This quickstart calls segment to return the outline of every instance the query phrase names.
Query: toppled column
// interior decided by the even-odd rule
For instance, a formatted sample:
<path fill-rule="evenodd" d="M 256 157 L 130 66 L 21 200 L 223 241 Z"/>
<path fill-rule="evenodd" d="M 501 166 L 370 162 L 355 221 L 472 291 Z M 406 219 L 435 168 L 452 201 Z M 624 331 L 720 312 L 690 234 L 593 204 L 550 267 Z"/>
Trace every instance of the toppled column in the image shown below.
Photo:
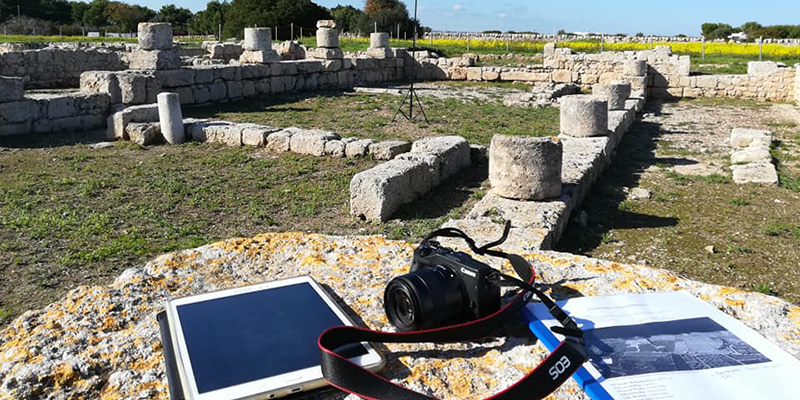
<path fill-rule="evenodd" d="M 520 200 L 540 200 L 559 197 L 561 193 L 561 180 L 563 149 L 561 141 L 554 137 L 538 138 L 534 137 L 494 135 L 491 142 L 489 161 L 489 177 L 493 192 L 502 197 Z"/>
<path fill-rule="evenodd" d="M 316 34 L 317 44 L 316 48 L 307 50 L 307 55 L 309 58 L 320 59 L 343 59 L 343 53 L 339 45 L 339 33 L 333 20 L 321 20 L 317 22 L 317 29 Z"/>
<path fill-rule="evenodd" d="M 281 61 L 280 55 L 272 49 L 272 32 L 271 28 L 244 28 L 244 50 L 239 59 L 241 63 L 248 63 L 261 64 Z"/>
<path fill-rule="evenodd" d="M 561 98 L 560 119 L 560 133 L 567 136 L 578 137 L 607 136 L 608 130 L 608 102 L 604 99 L 591 95 L 570 95 Z"/>
<path fill-rule="evenodd" d="M 626 100 L 631 96 L 631 83 L 626 81 L 613 81 L 607 84 L 594 84 L 592 90 L 594 95 L 602 98 L 608 100 L 608 110 L 621 110 L 625 108 Z"/>
<path fill-rule="evenodd" d="M 162 70 L 177 69 L 181 67 L 181 62 L 179 54 L 173 48 L 173 35 L 171 23 L 138 23 L 138 48 L 130 53 L 129 64 L 130 69 L 151 70 Z"/>
<path fill-rule="evenodd" d="M 175 93 L 164 92 L 157 95 L 159 120 L 163 137 L 170 144 L 179 144 L 185 142 L 185 136 L 182 113 L 180 103 L 179 95 Z"/>
<path fill-rule="evenodd" d="M 381 59 L 390 58 L 394 57 L 394 53 L 389 46 L 390 37 L 388 33 L 380 32 L 371 33 L 370 38 L 370 46 L 368 50 L 367 49 L 367 54 L 369 57 Z"/>
<path fill-rule="evenodd" d="M 0 103 L 18 101 L 22 100 L 24 96 L 24 79 L 20 77 L 0 77 Z"/>

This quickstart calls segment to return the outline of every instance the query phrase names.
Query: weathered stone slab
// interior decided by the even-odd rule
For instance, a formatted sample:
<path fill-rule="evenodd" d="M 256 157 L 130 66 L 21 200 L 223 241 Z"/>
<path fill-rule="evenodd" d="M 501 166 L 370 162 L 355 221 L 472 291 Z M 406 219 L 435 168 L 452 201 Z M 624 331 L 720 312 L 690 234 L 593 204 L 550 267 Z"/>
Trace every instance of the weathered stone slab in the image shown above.
<path fill-rule="evenodd" d="M 24 79 L 20 77 L 0 77 L 0 103 L 16 101 L 22 100 L 24 95 Z"/>
<path fill-rule="evenodd" d="M 350 182 L 350 213 L 358 218 L 373 221 L 387 221 L 400 205 L 412 201 L 416 195 L 412 187 L 412 175 L 424 174 L 431 175 L 425 162 L 395 159 L 381 164 L 371 169 L 357 173 Z"/>
<path fill-rule="evenodd" d="M 345 56 L 340 48 L 312 48 L 307 50 L 307 57 L 311 59 L 341 59 Z"/>
<path fill-rule="evenodd" d="M 233 124 L 223 121 L 210 121 L 200 123 L 192 124 L 190 134 L 193 141 L 212 143 L 220 143 L 235 147 L 242 145 L 242 132 L 246 126 L 239 124 Z"/>
<path fill-rule="evenodd" d="M 291 147 L 291 138 L 295 132 L 297 128 L 289 128 L 273 133 L 268 136 L 266 148 L 270 151 L 278 153 L 286 152 L 290 151 Z"/>
<path fill-rule="evenodd" d="M 440 173 L 439 180 L 444 181 L 462 169 L 471 165 L 471 157 L 469 144 L 463 137 L 457 136 L 440 136 L 438 137 L 429 137 L 418 140 L 413 143 L 410 152 L 415 153 L 430 154 L 435 155 L 439 165 L 437 169 Z"/>
<path fill-rule="evenodd" d="M 734 164 L 759 163 L 771 163 L 772 158 L 768 147 L 760 144 L 754 144 L 754 145 L 734 151 L 731 156 L 731 163 Z"/>
<path fill-rule="evenodd" d="M 780 182 L 774 165 L 770 163 L 766 162 L 764 163 L 752 163 L 741 165 L 733 165 L 731 169 L 733 173 L 733 181 L 738 184 L 753 183 L 758 183 L 772 185 L 776 185 Z"/>
<path fill-rule="evenodd" d="M 337 158 L 344 158 L 345 156 L 346 143 L 341 140 L 330 140 L 324 143 L 324 151 L 325 155 Z"/>
<path fill-rule="evenodd" d="M 370 146 L 375 142 L 371 139 L 361 139 L 350 142 L 346 144 L 345 155 L 349 158 L 360 157 L 368 155 Z"/>
<path fill-rule="evenodd" d="M 133 122 L 159 122 L 158 108 L 157 104 L 148 104 L 146 105 L 132 106 L 119 110 L 108 117 L 107 128 L 107 139 L 113 140 L 116 139 L 121 139 L 128 140 L 126 129 L 127 125 Z"/>
<path fill-rule="evenodd" d="M 280 131 L 278 128 L 253 124 L 248 124 L 242 131 L 242 144 L 247 146 L 264 147 L 267 145 L 270 134 Z"/>
<path fill-rule="evenodd" d="M 608 110 L 619 110 L 624 109 L 626 100 L 630 97 L 631 91 L 631 84 L 626 81 L 611 81 L 610 83 L 604 84 L 597 84 L 592 87 L 592 94 L 598 96 L 607 100 L 608 104 Z"/>
<path fill-rule="evenodd" d="M 259 51 L 268 50 L 272 50 L 272 28 L 250 28 L 246 27 L 244 30 L 244 42 L 243 46 L 244 50 Z"/>
<path fill-rule="evenodd" d="M 181 59 L 177 52 L 170 50 L 135 50 L 129 54 L 129 69 L 146 70 L 162 70 L 177 69 L 181 67 Z"/>
<path fill-rule="evenodd" d="M 290 150 L 295 153 L 317 156 L 325 156 L 325 145 L 328 141 L 340 139 L 339 135 L 333 132 L 320 130 L 306 130 L 295 128 L 287 128 L 287 130 L 294 130 L 291 139 Z"/>
<path fill-rule="evenodd" d="M 772 134 L 769 130 L 764 130 L 740 128 L 733 128 L 731 135 L 731 146 L 735 148 L 738 147 L 747 147 L 754 143 L 760 143 L 769 146 L 772 140 Z"/>
<path fill-rule="evenodd" d="M 369 152 L 376 160 L 390 160 L 400 154 L 410 151 L 412 146 L 411 143 L 397 140 L 389 140 L 387 141 L 374 143 L 369 146 Z"/>
<path fill-rule="evenodd" d="M 281 57 L 276 51 L 269 49 L 271 50 L 259 50 L 255 51 L 251 50 L 245 50 L 240 57 L 239 60 L 241 63 L 262 64 L 277 62 L 281 61 Z"/>
<path fill-rule="evenodd" d="M 751 76 L 766 76 L 771 74 L 777 71 L 778 67 L 777 63 L 770 61 L 750 61 L 748 63 L 747 74 Z"/>

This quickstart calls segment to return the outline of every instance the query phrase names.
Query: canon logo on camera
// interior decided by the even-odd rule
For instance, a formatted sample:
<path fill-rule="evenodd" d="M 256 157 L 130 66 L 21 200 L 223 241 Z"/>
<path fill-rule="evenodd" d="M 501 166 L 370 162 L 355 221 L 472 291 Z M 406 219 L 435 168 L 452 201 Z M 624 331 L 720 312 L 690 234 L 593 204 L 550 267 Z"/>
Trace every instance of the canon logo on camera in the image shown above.
<path fill-rule="evenodd" d="M 463 273 L 474 278 L 478 277 L 476 276 L 478 275 L 474 272 L 467 269 L 461 266 L 460 271 Z"/>

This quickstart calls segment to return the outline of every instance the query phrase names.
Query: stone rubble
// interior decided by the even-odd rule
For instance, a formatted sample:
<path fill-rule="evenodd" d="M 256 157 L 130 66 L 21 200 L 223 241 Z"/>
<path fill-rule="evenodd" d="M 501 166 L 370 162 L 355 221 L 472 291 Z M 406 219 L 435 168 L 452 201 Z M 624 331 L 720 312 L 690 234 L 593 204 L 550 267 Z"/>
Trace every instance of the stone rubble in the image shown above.
<path fill-rule="evenodd" d="M 776 168 L 772 163 L 772 158 L 770 152 L 770 147 L 772 140 L 772 132 L 763 130 L 736 128 L 731 133 L 731 145 L 734 149 L 731 155 L 731 168 L 734 182 L 738 184 L 754 183 L 774 185 L 778 185 L 779 181 Z"/>

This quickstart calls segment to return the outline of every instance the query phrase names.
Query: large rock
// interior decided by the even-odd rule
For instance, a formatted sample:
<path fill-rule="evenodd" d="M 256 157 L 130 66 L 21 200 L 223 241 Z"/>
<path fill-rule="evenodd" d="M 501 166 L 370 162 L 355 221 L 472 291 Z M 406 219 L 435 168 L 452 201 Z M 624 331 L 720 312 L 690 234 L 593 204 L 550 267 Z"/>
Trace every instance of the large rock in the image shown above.
<path fill-rule="evenodd" d="M 294 129 L 293 135 L 291 137 L 291 141 L 290 148 L 293 153 L 303 154 L 317 156 L 325 156 L 325 145 L 328 141 L 340 139 L 339 135 L 333 132 L 314 129 L 308 130 L 293 128 L 287 128 L 287 130 Z"/>
<path fill-rule="evenodd" d="M 145 264 L 125 271 L 109 286 L 80 286 L 44 309 L 26 312 L 0 331 L 0 398 L 25 399 L 101 398 L 108 396 L 124 399 L 170 399 L 156 314 L 169 299 L 308 274 L 337 296 L 363 325 L 371 329 L 391 330 L 381 302 L 386 282 L 409 269 L 415 245 L 378 236 L 353 236 L 341 237 L 294 233 L 269 233 L 250 238 L 239 238 L 161 256 Z M 537 280 L 548 294 L 558 299 L 577 296 L 596 296 L 629 293 L 667 292 L 683 290 L 734 317 L 795 357 L 800 357 L 800 308 L 775 297 L 691 281 L 668 271 L 555 252 L 526 252 L 521 255 L 536 264 Z M 435 345 L 436 357 L 426 357 L 433 347 L 427 344 L 386 344 L 387 367 L 381 374 L 389 380 L 441 399 L 485 398 L 510 386 L 551 353 L 528 333 L 527 325 L 519 318 L 497 332 L 497 338 L 480 341 Z M 581 400 L 589 398 L 571 378 L 551 396 L 553 400 Z M 344 394 L 334 391 L 318 393 L 319 398 L 342 398 Z M 510 240 L 522 237 L 522 230 L 513 228 Z"/>
<path fill-rule="evenodd" d="M 138 41 L 140 49 L 145 50 L 171 50 L 173 47 L 173 38 L 172 25 L 169 23 L 152 23 L 144 22 L 138 24 Z"/>
<path fill-rule="evenodd" d="M 416 193 L 411 183 L 431 177 L 429 167 L 423 160 L 411 160 L 395 159 L 379 165 L 371 169 L 357 173 L 352 179 L 350 185 L 350 213 L 358 218 L 371 221 L 387 221 L 396 210 L 403 204 L 414 200 Z"/>
<path fill-rule="evenodd" d="M 296 128 L 289 128 L 276 132 L 272 133 L 268 136 L 266 148 L 270 151 L 278 153 L 288 152 L 291 148 L 291 138 L 295 132 Z"/>
<path fill-rule="evenodd" d="M 130 141 L 142 145 L 149 145 L 157 143 L 162 139 L 160 124 L 158 123 L 131 123 L 127 125 L 126 130 L 127 135 Z"/>
<path fill-rule="evenodd" d="M 470 145 L 463 137 L 457 136 L 426 137 L 412 143 L 411 153 L 415 153 L 430 154 L 435 156 L 438 164 L 437 169 L 440 175 L 438 179 L 444 181 L 462 169 L 469 166 L 471 163 Z"/>
<path fill-rule="evenodd" d="M 211 143 L 219 143 L 234 147 L 242 145 L 242 133 L 246 126 L 243 124 L 234 124 L 224 121 L 210 121 L 192 124 L 191 129 L 188 133 L 193 141 Z"/>
<path fill-rule="evenodd" d="M 549 137 L 541 138 L 518 136 L 494 135 L 492 139 L 489 154 L 489 177 L 493 192 L 498 195 L 507 198 L 523 200 L 540 200 L 552 198 L 558 198 L 561 194 L 562 184 L 561 180 L 563 147 L 559 139 Z"/>
<path fill-rule="evenodd" d="M 24 95 L 24 79 L 20 77 L 0 77 L 0 103 L 22 100 Z"/>
<path fill-rule="evenodd" d="M 590 95 L 570 95 L 561 98 L 560 119 L 560 130 L 561 134 L 573 137 L 580 137 L 603 136 L 607 135 L 608 115 L 608 104 L 606 100 Z"/>
<path fill-rule="evenodd" d="M 346 145 L 345 153 L 346 157 L 350 158 L 367 156 L 369 154 L 369 150 L 370 146 L 375 142 L 371 139 L 361 139 L 356 141 L 348 142 Z"/>

